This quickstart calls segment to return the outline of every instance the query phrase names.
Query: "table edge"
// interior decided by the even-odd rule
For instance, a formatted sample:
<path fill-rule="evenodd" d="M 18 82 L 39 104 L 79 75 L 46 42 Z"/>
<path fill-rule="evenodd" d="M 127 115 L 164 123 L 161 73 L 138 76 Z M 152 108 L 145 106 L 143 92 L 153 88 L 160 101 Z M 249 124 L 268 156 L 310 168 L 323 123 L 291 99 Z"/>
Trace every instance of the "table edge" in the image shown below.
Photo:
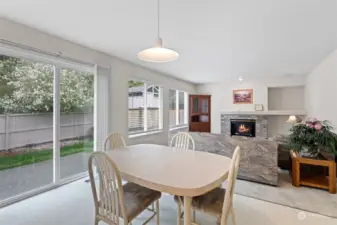
<path fill-rule="evenodd" d="M 150 182 L 141 178 L 137 177 L 121 172 L 121 175 L 123 179 L 129 182 L 135 183 L 144 187 L 161 192 L 168 193 L 173 195 L 186 196 L 192 197 L 199 196 L 208 192 L 220 186 L 228 177 L 229 171 L 225 172 L 222 176 L 210 183 L 201 187 L 193 188 L 182 188 L 169 186 L 156 183 Z"/>

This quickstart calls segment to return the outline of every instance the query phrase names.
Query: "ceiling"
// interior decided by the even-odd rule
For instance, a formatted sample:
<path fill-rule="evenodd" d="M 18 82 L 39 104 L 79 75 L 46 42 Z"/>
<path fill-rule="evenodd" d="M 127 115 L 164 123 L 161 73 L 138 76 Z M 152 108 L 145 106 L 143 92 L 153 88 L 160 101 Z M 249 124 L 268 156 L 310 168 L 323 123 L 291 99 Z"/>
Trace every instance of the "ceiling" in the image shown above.
<path fill-rule="evenodd" d="M 0 15 L 5 17 L 63 38 L 95 49 L 194 83 L 207 83 L 224 82 L 229 78 L 243 77 L 252 79 L 256 77 L 294 75 L 306 75 L 323 59 L 337 47 L 337 0 L 198 0 L 161 0 L 161 34 L 165 46 L 181 53 L 178 61 L 158 64 L 141 62 L 137 57 L 137 53 L 141 50 L 154 45 L 156 37 L 156 0 L 1 0 Z"/>

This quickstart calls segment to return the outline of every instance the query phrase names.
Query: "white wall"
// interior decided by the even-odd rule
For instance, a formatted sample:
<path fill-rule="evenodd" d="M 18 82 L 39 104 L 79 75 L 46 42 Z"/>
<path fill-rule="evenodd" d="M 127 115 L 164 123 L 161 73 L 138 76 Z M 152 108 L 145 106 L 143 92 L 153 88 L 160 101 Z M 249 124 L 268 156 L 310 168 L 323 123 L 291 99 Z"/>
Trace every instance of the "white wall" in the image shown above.
<path fill-rule="evenodd" d="M 54 36 L 52 36 L 27 26 L 10 21 L 0 17 L 0 39 L 2 39 L 13 42 L 28 46 L 56 54 L 61 52 L 63 56 L 66 56 L 75 59 L 91 63 L 97 64 L 104 67 L 108 67 L 112 58 L 107 55 L 99 52 L 64 40 Z"/>
<path fill-rule="evenodd" d="M 266 111 L 268 108 L 268 87 L 300 86 L 305 84 L 305 77 L 301 76 L 291 77 L 293 76 L 284 76 L 286 77 L 272 78 L 264 78 L 246 79 L 240 83 L 237 79 L 233 80 L 227 80 L 226 83 L 217 84 L 213 84 L 197 85 L 196 90 L 198 94 L 207 94 L 211 95 L 211 118 L 212 116 L 211 125 L 211 133 L 220 133 L 221 131 L 220 123 L 221 125 L 220 114 L 221 111 L 232 110 L 246 110 L 250 111 L 254 110 L 254 104 L 263 104 Z M 232 91 L 235 89 L 250 89 L 251 87 L 253 90 L 253 104 L 233 104 L 232 97 Z"/>
<path fill-rule="evenodd" d="M 301 110 L 305 109 L 305 97 L 304 99 L 305 90 L 304 92 L 305 87 L 303 86 L 299 86 L 295 87 L 286 87 L 268 88 L 268 110 Z"/>
<path fill-rule="evenodd" d="M 288 120 L 289 116 L 268 116 L 268 137 L 273 137 L 278 134 L 288 134 L 291 132 L 289 131 L 292 126 L 291 124 L 285 122 Z"/>
<path fill-rule="evenodd" d="M 163 105 L 164 109 L 163 121 L 164 131 L 156 135 L 136 138 L 128 140 L 130 144 L 150 141 L 152 142 L 166 144 L 168 137 L 168 106 L 168 88 L 176 89 L 193 93 L 195 92 L 195 85 L 165 75 L 142 67 L 106 54 L 75 44 L 54 36 L 44 33 L 40 31 L 2 18 L 0 18 L 0 39 L 6 40 L 35 48 L 52 53 L 57 53 L 62 52 L 63 56 L 83 61 L 89 63 L 97 64 L 104 67 L 111 67 L 110 91 L 109 95 L 110 107 L 110 131 L 116 131 L 121 132 L 126 138 L 128 135 L 128 123 L 127 119 L 128 111 L 128 79 L 139 79 L 163 86 L 163 96 L 164 100 Z"/>
<path fill-rule="evenodd" d="M 337 50 L 336 50 L 318 65 L 308 76 L 306 82 L 306 106 L 309 116 L 313 116 L 323 120 L 330 120 L 337 131 L 337 106 L 336 102 L 337 92 Z"/>

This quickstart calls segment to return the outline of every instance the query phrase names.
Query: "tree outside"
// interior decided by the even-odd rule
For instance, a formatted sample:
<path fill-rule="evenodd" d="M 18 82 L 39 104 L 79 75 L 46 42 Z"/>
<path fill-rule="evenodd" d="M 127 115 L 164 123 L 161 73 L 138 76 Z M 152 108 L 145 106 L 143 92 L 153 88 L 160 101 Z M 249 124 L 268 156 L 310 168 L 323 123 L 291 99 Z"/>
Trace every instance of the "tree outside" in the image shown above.
<path fill-rule="evenodd" d="M 0 113 L 38 113 L 53 112 L 53 66 L 37 62 L 33 62 L 21 59 L 0 55 Z M 68 69 L 61 69 L 60 86 L 60 98 L 61 112 L 69 112 L 92 111 L 93 101 L 93 76 L 89 73 L 81 72 Z"/>
<path fill-rule="evenodd" d="M 0 114 L 42 113 L 53 113 L 53 87 L 54 67 L 53 65 L 0 55 Z M 93 91 L 94 76 L 89 73 L 76 71 L 71 69 L 62 69 L 60 72 L 60 102 L 61 112 L 66 113 L 87 112 L 89 113 L 93 111 L 93 101 L 94 89 Z M 48 160 L 52 158 L 52 145 L 44 143 L 36 143 L 36 146 L 29 147 L 31 144 L 18 152 L 6 151 L 0 151 L 0 161 L 2 165 L 1 170 Z M 81 136 L 72 141 L 67 139 L 67 144 L 62 144 L 61 151 L 61 156 L 65 156 L 82 152 L 92 151 L 92 140 L 86 136 L 84 141 Z M 41 145 L 46 147 L 38 147 Z"/>

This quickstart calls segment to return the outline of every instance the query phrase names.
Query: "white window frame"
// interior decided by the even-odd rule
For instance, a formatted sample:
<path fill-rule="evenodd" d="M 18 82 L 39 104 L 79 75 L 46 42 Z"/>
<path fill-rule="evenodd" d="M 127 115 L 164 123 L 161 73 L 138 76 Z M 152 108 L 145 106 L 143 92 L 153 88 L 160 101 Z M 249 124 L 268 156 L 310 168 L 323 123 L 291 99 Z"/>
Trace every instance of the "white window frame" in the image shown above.
<path fill-rule="evenodd" d="M 60 87 L 60 76 L 61 76 L 60 72 L 61 68 L 56 66 L 54 66 L 54 70 L 53 89 L 53 183 L 57 185 L 60 181 L 60 169 L 61 171 L 60 162 Z"/>
<path fill-rule="evenodd" d="M 171 91 L 175 91 L 175 96 L 176 100 L 175 104 L 176 116 L 175 120 L 176 124 L 174 126 L 170 126 L 169 129 L 170 130 L 174 130 L 180 128 L 189 126 L 188 125 L 188 109 L 189 111 L 188 104 L 188 93 L 184 91 L 178 90 L 170 89 Z M 184 122 L 183 124 L 179 124 L 179 93 L 180 93 L 183 92 L 184 94 Z"/>
<path fill-rule="evenodd" d="M 38 188 L 36 188 L 20 194 L 0 201 L 0 208 L 39 194 L 53 189 L 88 176 L 88 172 L 83 172 L 61 179 L 60 176 L 60 108 L 60 70 L 64 68 L 73 69 L 79 71 L 91 73 L 96 77 L 96 69 L 94 64 L 82 62 L 74 59 L 62 57 L 61 56 L 26 46 L 6 41 L 1 39 L 0 42 L 0 54 L 12 57 L 49 64 L 54 66 L 53 91 L 53 160 L 53 164 L 52 183 L 47 184 Z M 97 99 L 96 95 L 93 99 Z"/>
<path fill-rule="evenodd" d="M 159 85 L 150 82 L 134 79 L 129 79 L 128 81 L 132 80 L 135 81 L 139 81 L 144 83 L 143 102 L 144 116 L 143 125 L 144 129 L 143 131 L 131 132 L 128 131 L 129 138 L 139 137 L 144 135 L 151 134 L 159 133 L 163 131 L 163 88 Z M 147 91 L 149 86 L 152 86 L 150 85 L 157 86 L 159 89 L 159 97 L 158 95 L 159 101 L 159 117 L 158 122 L 159 124 L 158 129 L 154 129 L 148 130 L 147 115 L 148 111 L 147 96 Z M 128 121 L 128 127 L 129 125 L 129 119 Z"/>

